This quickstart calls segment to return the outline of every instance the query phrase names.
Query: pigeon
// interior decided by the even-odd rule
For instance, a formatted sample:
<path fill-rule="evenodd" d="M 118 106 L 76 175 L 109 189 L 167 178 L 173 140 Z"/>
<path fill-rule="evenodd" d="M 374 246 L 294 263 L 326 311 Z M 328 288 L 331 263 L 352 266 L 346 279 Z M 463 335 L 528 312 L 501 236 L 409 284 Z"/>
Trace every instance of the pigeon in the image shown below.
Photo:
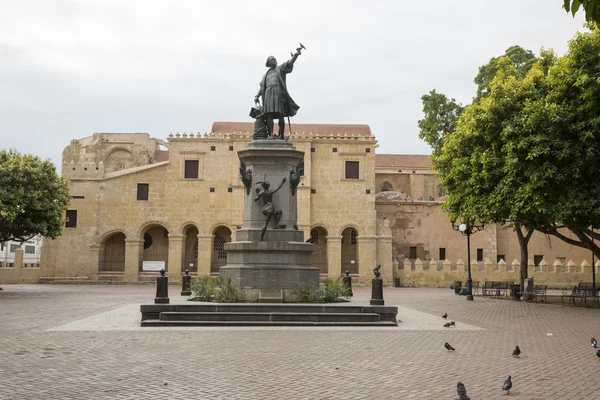
<path fill-rule="evenodd" d="M 455 321 L 450 321 L 450 325 L 453 326 L 455 326 Z"/>
<path fill-rule="evenodd" d="M 458 382 L 457 385 L 457 393 L 459 397 L 459 400 L 470 400 L 470 398 L 468 397 L 466 389 L 463 383 L 462 382 Z"/>
<path fill-rule="evenodd" d="M 508 376 L 508 377 L 505 381 L 503 385 L 503 391 L 504 389 L 507 393 L 505 394 L 509 394 L 512 387 L 512 385 L 511 376 Z"/>
<path fill-rule="evenodd" d="M 455 351 L 455 350 L 447 341 L 444 345 L 445 348 L 449 351 Z"/>
<path fill-rule="evenodd" d="M 519 357 L 521 353 L 521 351 L 519 347 L 520 346 L 515 346 L 517 347 L 513 350 L 512 355 L 514 357 Z"/>
<path fill-rule="evenodd" d="M 446 323 L 445 322 L 444 327 L 448 328 L 452 325 L 450 323 Z"/>
<path fill-rule="evenodd" d="M 596 337 L 592 337 L 591 339 L 591 343 L 594 348 L 597 348 L 598 343 L 596 339 L 594 338 Z"/>
<path fill-rule="evenodd" d="M 600 348 L 598 351 L 597 349 L 596 355 L 599 359 L 600 357 Z"/>
<path fill-rule="evenodd" d="M 448 316 L 448 314 L 446 313 L 441 317 L 444 319 L 446 319 Z"/>

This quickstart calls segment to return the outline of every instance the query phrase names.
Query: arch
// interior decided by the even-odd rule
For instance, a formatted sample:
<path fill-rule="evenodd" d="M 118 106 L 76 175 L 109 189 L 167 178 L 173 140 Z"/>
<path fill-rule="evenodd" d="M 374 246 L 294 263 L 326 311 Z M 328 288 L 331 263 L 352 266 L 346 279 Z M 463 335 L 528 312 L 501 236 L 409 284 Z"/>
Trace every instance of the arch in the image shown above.
<path fill-rule="evenodd" d="M 379 188 L 379 192 L 382 192 L 393 191 L 393 187 L 391 183 L 387 181 L 385 181 L 381 183 Z"/>
<path fill-rule="evenodd" d="M 343 236 L 343 232 L 347 229 L 350 228 L 354 229 L 357 233 L 358 236 L 358 228 L 353 224 L 346 224 L 340 229 L 339 234 L 341 236 Z"/>
<path fill-rule="evenodd" d="M 211 273 L 219 273 L 221 267 L 227 264 L 227 257 L 226 252 L 224 249 L 224 244 L 231 242 L 231 237 L 232 233 L 229 227 L 225 225 L 216 226 L 212 231 L 211 262 Z"/>
<path fill-rule="evenodd" d="M 143 263 L 146 261 L 162 262 L 166 271 L 168 271 L 168 269 L 169 237 L 168 239 L 169 230 L 166 225 L 155 221 L 144 224 L 140 230 L 140 238 L 144 240 L 144 243 L 142 253 L 142 261 L 139 268 L 143 272 Z"/>
<path fill-rule="evenodd" d="M 198 227 L 194 224 L 191 223 L 184 226 L 184 230 L 182 232 L 184 236 L 183 245 L 183 253 L 181 270 L 184 271 L 187 269 L 191 272 L 197 272 L 198 268 L 198 237 L 199 231 Z"/>
<path fill-rule="evenodd" d="M 359 274 L 358 251 L 358 243 L 357 239 L 358 235 L 358 230 L 352 226 L 348 226 L 342 230 L 341 237 L 342 235 L 341 246 L 341 255 L 342 273 L 348 271 L 352 274 Z"/>
<path fill-rule="evenodd" d="M 312 231 L 314 229 L 321 229 L 325 232 L 327 236 L 329 235 L 328 230 L 325 226 L 325 224 L 318 223 L 313 225 L 310 230 Z"/>
<path fill-rule="evenodd" d="M 137 161 L 135 156 L 131 150 L 122 146 L 118 146 L 111 149 L 102 160 L 105 167 L 105 172 L 111 172 L 134 167 Z"/>
<path fill-rule="evenodd" d="M 195 227 L 199 232 L 199 227 L 196 223 L 191 221 L 187 221 L 179 225 L 177 232 L 179 232 L 179 234 L 181 234 L 185 235 L 186 230 L 191 227 Z"/>
<path fill-rule="evenodd" d="M 116 233 L 122 233 L 127 239 L 127 234 L 125 230 L 120 228 L 117 228 L 106 231 L 105 233 L 101 234 L 99 238 L 95 244 L 104 245 L 107 239 L 111 236 Z"/>
<path fill-rule="evenodd" d="M 327 238 L 328 234 L 326 229 L 321 226 L 316 226 L 311 228 L 310 235 L 310 242 L 315 246 L 315 250 L 313 254 L 312 260 L 313 266 L 319 268 L 320 274 L 328 274 L 328 263 L 327 242 Z"/>
<path fill-rule="evenodd" d="M 154 221 L 149 221 L 145 223 L 138 229 L 137 234 L 138 239 L 143 240 L 143 236 L 144 234 L 150 227 L 155 226 L 161 226 L 167 230 L 169 232 L 174 232 L 174 231 L 170 225 L 165 222 L 164 222 L 153 220 Z"/>
<path fill-rule="evenodd" d="M 214 235 L 215 231 L 220 228 L 222 227 L 226 227 L 227 228 L 231 231 L 228 224 L 224 222 L 220 222 L 213 225 L 210 230 L 210 235 Z"/>
<path fill-rule="evenodd" d="M 125 245 L 126 235 L 122 230 L 115 229 L 102 236 L 100 243 L 100 252 L 98 268 L 98 273 L 115 272 L 124 272 L 125 268 L 125 255 L 126 249 Z"/>

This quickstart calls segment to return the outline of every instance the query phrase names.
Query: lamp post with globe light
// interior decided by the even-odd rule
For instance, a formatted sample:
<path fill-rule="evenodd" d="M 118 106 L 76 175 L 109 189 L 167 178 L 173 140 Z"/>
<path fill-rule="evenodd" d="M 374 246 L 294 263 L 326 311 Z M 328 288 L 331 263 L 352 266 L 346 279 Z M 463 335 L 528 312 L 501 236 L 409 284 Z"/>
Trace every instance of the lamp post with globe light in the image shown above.
<path fill-rule="evenodd" d="M 457 221 L 452 221 L 452 226 L 453 230 L 458 231 L 467 237 L 468 276 L 467 281 L 467 300 L 470 301 L 474 300 L 472 293 L 472 284 L 471 267 L 470 244 L 470 235 L 484 229 L 484 223 L 482 222 L 477 223 L 473 220 L 468 220 L 461 223 L 458 226 L 454 223 Z"/>

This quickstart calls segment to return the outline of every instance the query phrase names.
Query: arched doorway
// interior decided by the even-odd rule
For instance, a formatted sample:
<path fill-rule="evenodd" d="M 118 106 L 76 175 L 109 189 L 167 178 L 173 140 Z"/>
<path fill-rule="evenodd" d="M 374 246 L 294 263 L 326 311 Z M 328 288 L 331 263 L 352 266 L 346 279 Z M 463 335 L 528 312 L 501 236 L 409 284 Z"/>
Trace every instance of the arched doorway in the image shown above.
<path fill-rule="evenodd" d="M 224 244 L 230 242 L 231 242 L 231 231 L 228 227 L 224 226 L 218 226 L 213 232 L 212 244 L 211 265 L 211 274 L 218 274 L 220 270 L 220 267 L 225 266 L 227 262 L 227 257 L 226 252 L 224 249 Z"/>
<path fill-rule="evenodd" d="M 106 238 L 101 245 L 99 265 L 99 272 L 124 272 L 125 266 L 125 241 L 126 237 L 124 233 L 120 232 L 115 232 Z"/>
<path fill-rule="evenodd" d="M 198 235 L 199 231 L 195 226 L 191 225 L 184 230 L 184 237 L 185 235 L 181 270 L 185 271 L 187 268 L 190 272 L 197 273 L 198 263 Z"/>
<path fill-rule="evenodd" d="M 393 191 L 393 187 L 390 182 L 385 181 L 380 185 L 380 189 L 379 192 L 382 192 Z"/>
<path fill-rule="evenodd" d="M 164 265 L 165 270 L 168 271 L 168 253 L 169 247 L 168 236 L 169 232 L 166 228 L 160 225 L 150 225 L 145 231 L 142 237 L 144 242 L 143 244 L 142 261 L 140 267 L 140 271 L 153 270 L 148 268 L 156 268 L 159 266 Z M 146 269 L 144 269 L 144 263 L 146 263 Z"/>
<path fill-rule="evenodd" d="M 358 234 L 357 230 L 351 227 L 347 227 L 342 233 L 341 253 L 342 269 L 342 273 L 348 271 L 352 274 L 358 274 L 359 272 L 358 256 L 357 245 L 357 240 Z"/>
<path fill-rule="evenodd" d="M 310 242 L 315 245 L 315 250 L 312 261 L 313 262 L 313 266 L 319 268 L 320 274 L 328 274 L 327 245 L 327 232 L 324 228 L 320 227 L 316 227 L 311 230 L 310 235 Z"/>

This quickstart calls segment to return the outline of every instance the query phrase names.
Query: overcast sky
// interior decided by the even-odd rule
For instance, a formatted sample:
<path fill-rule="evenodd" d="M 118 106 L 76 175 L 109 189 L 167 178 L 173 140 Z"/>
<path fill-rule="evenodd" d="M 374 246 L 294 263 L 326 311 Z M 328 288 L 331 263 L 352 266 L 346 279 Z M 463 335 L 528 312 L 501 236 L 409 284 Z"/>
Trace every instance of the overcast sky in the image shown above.
<path fill-rule="evenodd" d="M 379 142 L 378 153 L 430 154 L 430 148 L 418 138 L 417 122 L 422 116 L 421 96 L 434 89 L 467 104 L 476 92 L 473 80 L 479 66 L 516 44 L 537 53 L 542 46 L 563 54 L 568 41 L 583 24 L 583 15 L 573 18 L 561 9 L 562 0 L 305 1 L 110 1 L 24 1 L 0 0 L 0 129 L 1 147 L 35 154 L 59 164 L 62 150 L 72 139 L 86 137 L 95 132 L 146 132 L 164 140 L 170 132 L 208 132 L 213 121 L 253 121 L 247 116 L 270 54 L 283 62 L 301 41 L 306 47 L 288 78 L 289 92 L 301 108 L 291 123 L 357 123 L 370 125 Z"/>

